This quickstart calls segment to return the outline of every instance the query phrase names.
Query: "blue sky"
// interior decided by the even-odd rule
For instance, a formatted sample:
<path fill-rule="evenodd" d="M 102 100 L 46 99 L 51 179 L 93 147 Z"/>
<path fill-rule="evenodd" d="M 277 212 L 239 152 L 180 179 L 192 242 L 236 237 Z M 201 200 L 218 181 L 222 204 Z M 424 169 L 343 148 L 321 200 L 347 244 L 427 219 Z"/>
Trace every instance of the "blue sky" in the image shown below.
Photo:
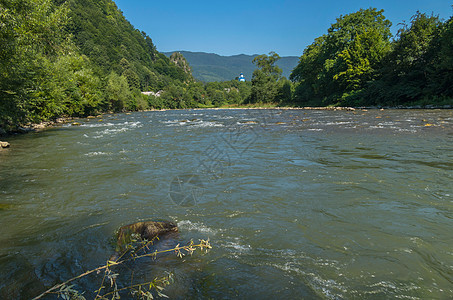
<path fill-rule="evenodd" d="M 317 37 L 324 34 L 337 17 L 365 8 L 374 7 L 384 10 L 384 14 L 393 24 L 392 32 L 396 32 L 399 23 L 410 20 L 417 10 L 426 13 L 438 15 L 444 19 L 448 19 L 453 13 L 453 0 L 383 0 L 379 1 L 355 0 L 348 1 L 292 0 L 212 1 L 197 0 L 187 1 L 174 0 L 170 1 L 144 0 L 114 0 L 127 19 L 138 29 L 147 33 L 152 39 L 158 50 L 162 52 L 180 50 L 207 52 L 223 55 L 250 54 L 266 54 L 273 50 L 281 56 L 300 56 L 305 48 Z"/>

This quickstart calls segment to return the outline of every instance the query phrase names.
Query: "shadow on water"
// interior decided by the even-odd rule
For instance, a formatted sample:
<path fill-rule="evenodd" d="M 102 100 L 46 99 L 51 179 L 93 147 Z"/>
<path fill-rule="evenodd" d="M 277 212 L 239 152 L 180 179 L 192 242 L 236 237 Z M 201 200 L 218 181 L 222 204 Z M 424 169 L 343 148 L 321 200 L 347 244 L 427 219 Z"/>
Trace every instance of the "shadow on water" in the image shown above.
<path fill-rule="evenodd" d="M 32 227 L 28 227 L 12 236 L 1 238 L 0 252 L 2 256 L 2 269 L 9 272 L 1 272 L 0 284 L 0 295 L 5 295 L 5 299 L 31 299 L 55 284 L 63 281 L 84 272 L 87 268 L 95 267 L 105 261 L 111 248 L 112 231 L 106 231 L 106 226 L 91 223 L 96 220 L 92 217 L 76 217 L 63 219 L 47 220 L 41 220 Z M 3 268 L 3 262 L 8 266 L 17 264 L 17 267 Z"/>
<path fill-rule="evenodd" d="M 0 274 L 0 299 L 30 299 L 40 294 L 49 288 L 92 269 L 105 265 L 110 256 L 114 253 L 116 244 L 115 231 L 119 227 L 111 223 L 105 214 L 94 215 L 44 221 L 28 231 L 7 239 L 1 238 L 0 255 L 0 263 L 2 270 Z M 136 283 L 151 281 L 155 278 L 164 276 L 170 271 L 179 283 L 177 288 L 170 287 L 165 291 L 174 298 L 184 298 L 192 288 L 191 284 L 199 271 L 201 263 L 196 254 L 186 264 L 173 253 L 159 255 L 156 259 L 145 258 L 110 268 L 119 275 L 117 279 L 118 288 L 126 287 Z M 94 299 L 96 290 L 101 286 L 104 272 L 92 274 L 72 282 L 76 290 L 83 292 L 86 299 Z M 148 248 L 148 253 L 172 248 L 179 244 L 183 245 L 189 242 L 186 234 L 163 237 Z M 48 294 L 44 299 L 57 299 L 57 294 Z M 122 296 L 128 298 L 130 294 L 121 292 Z M 108 286 L 104 291 L 109 290 Z"/>
<path fill-rule="evenodd" d="M 0 299 L 29 299 L 41 293 L 46 287 L 36 274 L 35 268 L 28 260 L 28 258 L 20 254 L 8 254 L 0 256 L 0 263 L 2 270 L 0 273 Z"/>

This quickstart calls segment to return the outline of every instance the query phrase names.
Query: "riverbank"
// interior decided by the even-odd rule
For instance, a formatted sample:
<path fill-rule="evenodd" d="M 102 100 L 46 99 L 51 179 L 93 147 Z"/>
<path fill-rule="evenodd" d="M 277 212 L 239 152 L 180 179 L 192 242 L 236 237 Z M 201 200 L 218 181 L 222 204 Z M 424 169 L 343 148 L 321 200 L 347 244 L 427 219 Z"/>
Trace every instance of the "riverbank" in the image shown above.
<path fill-rule="evenodd" d="M 227 105 L 219 107 L 213 109 L 288 109 L 311 110 L 347 110 L 370 109 L 453 109 L 453 104 L 445 105 L 419 105 L 397 106 L 325 106 L 321 107 L 313 106 L 280 106 L 277 104 L 271 104 L 257 105 Z"/>
<path fill-rule="evenodd" d="M 64 124 L 80 118 L 74 117 L 62 117 L 60 118 L 59 118 L 54 121 L 46 121 L 39 123 L 32 124 L 34 123 L 32 123 L 24 125 L 18 125 L 13 129 L 9 131 L 3 130 L 5 129 L 0 128 L 0 136 L 7 136 L 13 134 L 19 134 L 28 133 L 30 132 L 42 130 L 46 128 L 54 126 L 60 124 Z"/>
<path fill-rule="evenodd" d="M 81 124 L 75 121 L 81 118 L 75 117 L 62 117 L 52 121 L 47 121 L 36 124 L 29 124 L 22 126 L 18 126 L 13 130 L 8 132 L 0 128 L 0 137 L 6 139 L 10 136 L 17 134 L 24 134 L 44 130 L 47 128 L 69 123 L 73 122 L 73 125 L 79 125 Z M 11 148 L 11 143 L 4 141 L 0 141 L 0 152 L 2 149 Z M 94 117 L 87 117 L 90 118 L 96 118 Z"/>

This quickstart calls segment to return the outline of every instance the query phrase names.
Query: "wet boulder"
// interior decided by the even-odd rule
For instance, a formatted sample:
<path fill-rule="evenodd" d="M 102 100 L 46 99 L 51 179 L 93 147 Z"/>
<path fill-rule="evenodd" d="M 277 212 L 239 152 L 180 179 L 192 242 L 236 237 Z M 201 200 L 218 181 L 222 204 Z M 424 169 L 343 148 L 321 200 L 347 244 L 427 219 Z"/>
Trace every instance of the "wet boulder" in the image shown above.
<path fill-rule="evenodd" d="M 147 240 L 149 241 L 155 238 L 155 237 L 178 232 L 178 228 L 176 224 L 172 222 L 166 221 L 143 221 L 123 226 L 118 230 L 117 241 L 117 251 L 122 251 L 124 248 L 124 246 L 132 242 L 134 235 L 138 236 L 143 240 Z"/>

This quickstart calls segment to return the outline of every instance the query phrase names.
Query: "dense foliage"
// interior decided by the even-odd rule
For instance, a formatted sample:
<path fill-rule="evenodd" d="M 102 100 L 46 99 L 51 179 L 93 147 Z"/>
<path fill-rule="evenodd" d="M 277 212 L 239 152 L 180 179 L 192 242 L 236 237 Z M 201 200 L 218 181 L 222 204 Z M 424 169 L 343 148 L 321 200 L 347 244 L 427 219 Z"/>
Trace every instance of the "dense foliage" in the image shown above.
<path fill-rule="evenodd" d="M 441 22 L 438 17 L 417 13 L 411 20 L 410 24 L 403 27 L 398 34 L 398 38 L 392 44 L 392 49 L 383 60 L 376 80 L 368 84 L 365 89 L 358 94 L 360 97 L 369 99 L 365 104 L 394 105 L 407 105 L 413 103 L 424 105 L 429 104 L 439 105 L 452 103 L 453 95 L 453 18 L 445 22 Z"/>
<path fill-rule="evenodd" d="M 50 0 L 0 0 L 0 23 L 1 27 L 0 42 L 2 46 L 0 54 L 0 125 L 7 130 L 18 124 L 28 122 L 37 122 L 62 115 L 80 115 L 90 113 L 102 104 L 103 99 L 101 95 L 101 83 L 99 77 L 94 74 L 91 64 L 86 56 L 79 53 L 71 40 L 64 32 L 68 19 L 68 5 L 54 6 Z"/>
<path fill-rule="evenodd" d="M 291 86 L 289 81 L 282 77 L 282 70 L 274 64 L 280 59 L 279 55 L 272 51 L 269 55 L 260 55 L 254 58 L 253 62 L 259 67 L 253 72 L 251 94 L 249 99 L 251 103 L 256 103 L 260 104 L 267 103 L 276 103 L 289 102 L 291 99 Z"/>
<path fill-rule="evenodd" d="M 83 116 L 103 111 L 116 111 L 142 109 L 148 108 L 147 99 L 141 95 L 140 90 L 159 90 L 193 80 L 191 74 L 171 61 L 165 55 L 158 53 L 152 41 L 146 34 L 135 29 L 124 17 L 112 0 L 0 0 L 0 92 L 0 131 L 9 131 L 20 125 L 50 120 L 62 116 Z"/>
<path fill-rule="evenodd" d="M 444 22 L 437 17 L 419 13 L 400 29 L 396 37 L 392 38 L 390 30 L 391 23 L 384 16 L 382 10 L 370 8 L 339 17 L 327 32 L 307 47 L 290 76 L 291 82 L 284 77 L 277 63 L 280 58 L 275 52 L 254 57 L 252 62 L 257 66 L 249 82 L 230 81 L 202 83 L 194 81 L 190 67 L 183 55 L 176 53 L 168 57 L 158 51 L 147 34 L 136 29 L 128 22 L 112 0 L 0 0 L 0 121 L 0 133 L 13 130 L 19 126 L 54 119 L 63 116 L 84 116 L 104 111 L 119 111 L 147 109 L 209 107 L 246 105 L 312 105 L 316 106 L 337 105 L 382 105 L 453 104 L 453 17 Z M 149 96 L 142 95 L 143 91 L 154 92 Z"/>
<path fill-rule="evenodd" d="M 162 89 L 170 82 L 187 80 L 190 76 L 172 63 L 166 56 L 158 52 L 150 37 L 145 33 L 136 29 L 128 22 L 112 0 L 68 0 L 67 4 L 70 9 L 69 13 L 70 19 L 67 29 L 68 34 L 73 35 L 75 43 L 79 48 L 100 70 L 101 74 L 107 74 L 114 72 L 120 75 L 124 74 L 133 87 L 143 90 Z"/>
<path fill-rule="evenodd" d="M 453 98 L 453 34 L 452 29 L 453 19 L 443 22 L 437 17 L 419 13 L 412 17 L 411 22 L 400 29 L 396 38 L 392 40 L 390 29 L 391 23 L 384 16 L 382 11 L 371 8 L 341 17 L 328 29 L 328 33 L 316 39 L 304 52 L 290 77 L 297 85 L 294 100 L 298 105 L 390 105 L 429 104 L 440 105 L 444 103 L 450 103 Z"/>
<path fill-rule="evenodd" d="M 152 95 L 148 97 L 148 102 L 150 107 L 155 109 L 172 108 L 187 108 L 200 107 L 205 108 L 225 106 L 235 106 L 245 104 L 248 102 L 252 86 L 250 82 L 240 82 L 236 80 L 231 81 L 203 83 L 199 82 L 193 82 L 181 85 L 171 85 L 164 90 L 158 97 Z"/>

